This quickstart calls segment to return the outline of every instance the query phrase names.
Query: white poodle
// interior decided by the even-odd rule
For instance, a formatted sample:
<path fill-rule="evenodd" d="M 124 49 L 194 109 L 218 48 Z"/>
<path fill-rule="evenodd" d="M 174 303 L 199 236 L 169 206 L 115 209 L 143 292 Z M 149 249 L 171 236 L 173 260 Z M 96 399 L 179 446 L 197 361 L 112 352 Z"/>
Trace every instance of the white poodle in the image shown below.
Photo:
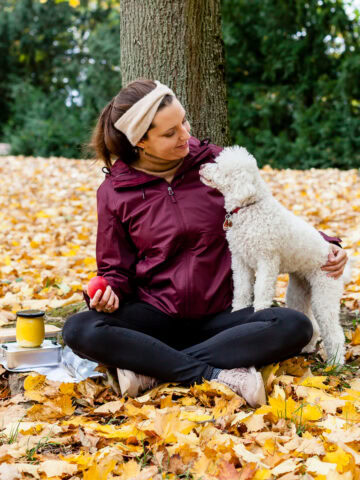
<path fill-rule="evenodd" d="M 274 297 L 277 277 L 279 273 L 289 273 L 290 279 L 286 294 L 286 305 L 309 316 L 313 324 L 314 334 L 310 342 L 302 351 L 313 352 L 320 332 L 323 340 L 328 360 L 342 364 L 345 362 L 345 338 L 339 319 L 340 300 L 343 289 L 343 278 L 336 279 L 329 277 L 319 268 L 327 262 L 329 245 L 313 227 L 283 207 L 272 195 L 267 185 L 261 177 L 254 157 L 241 147 L 228 147 L 223 150 L 213 163 L 202 165 L 199 178 L 207 185 L 217 189 L 224 195 L 226 214 L 224 227 L 232 256 L 233 281 L 234 285 L 233 311 L 253 305 L 256 311 L 270 307 Z"/>

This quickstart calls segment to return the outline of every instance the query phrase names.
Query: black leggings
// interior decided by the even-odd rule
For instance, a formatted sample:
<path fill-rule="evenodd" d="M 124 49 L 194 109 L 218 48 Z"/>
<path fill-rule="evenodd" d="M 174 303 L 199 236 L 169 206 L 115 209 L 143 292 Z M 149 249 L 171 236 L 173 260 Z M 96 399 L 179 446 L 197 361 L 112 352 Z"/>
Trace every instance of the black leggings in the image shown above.
<path fill-rule="evenodd" d="M 175 319 L 143 301 L 123 304 L 118 310 L 111 314 L 89 310 L 70 316 L 65 323 L 63 330 L 63 340 L 78 355 L 108 366 L 121 368 L 151 376 L 163 381 L 173 381 L 188 385 L 210 379 L 214 367 L 225 369 L 254 366 L 258 367 L 285 359 L 300 353 L 301 349 L 310 341 L 313 331 L 311 321 L 303 314 L 291 309 L 275 307 L 256 312 L 250 307 L 231 313 L 231 308 L 217 314 L 202 319 L 188 320 Z"/>

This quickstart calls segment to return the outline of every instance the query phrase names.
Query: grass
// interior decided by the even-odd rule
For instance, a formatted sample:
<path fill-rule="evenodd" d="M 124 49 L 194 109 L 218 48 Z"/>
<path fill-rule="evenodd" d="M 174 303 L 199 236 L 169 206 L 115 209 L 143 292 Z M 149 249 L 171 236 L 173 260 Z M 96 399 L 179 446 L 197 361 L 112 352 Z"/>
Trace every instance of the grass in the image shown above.
<path fill-rule="evenodd" d="M 338 377 L 339 381 L 338 387 L 340 391 L 346 388 L 350 388 L 349 379 L 353 377 L 359 373 L 359 366 L 357 360 L 354 360 L 353 362 L 345 364 L 341 364 L 334 362 L 326 362 L 322 360 L 319 356 L 315 356 L 310 366 L 311 371 L 319 375 L 330 376 L 334 376 Z"/>
<path fill-rule="evenodd" d="M 357 316 L 356 314 L 356 316 L 352 318 L 352 325 L 355 330 L 356 328 L 360 323 L 360 316 Z"/>
<path fill-rule="evenodd" d="M 358 373 L 359 369 L 358 365 L 351 363 L 343 364 L 327 362 L 324 361 L 318 357 L 315 357 L 314 362 L 310 365 L 311 371 L 321 375 L 330 376 L 336 376 L 347 375 L 351 374 L 352 375 Z"/>
<path fill-rule="evenodd" d="M 18 422 L 17 425 L 12 427 L 8 436 L 7 441 L 6 443 L 11 444 L 16 442 L 17 440 L 18 435 L 21 421 L 22 421 L 22 417 Z"/>
<path fill-rule="evenodd" d="M 301 438 L 302 434 L 306 431 L 306 425 L 302 420 L 303 409 L 305 405 L 304 403 L 301 403 L 299 407 L 295 410 L 291 416 L 288 416 L 287 411 L 287 400 L 285 397 L 284 404 L 285 408 L 284 415 L 282 415 L 279 411 L 277 412 L 278 418 L 283 418 L 284 420 L 288 420 L 296 426 L 296 432 Z M 300 412 L 299 419 L 297 417 L 297 412 Z"/>
<path fill-rule="evenodd" d="M 86 303 L 83 301 L 79 302 L 49 310 L 46 313 L 46 323 L 52 324 L 58 326 L 56 327 L 62 328 L 67 317 L 74 314 L 84 310 L 86 307 L 87 309 Z"/>
<path fill-rule="evenodd" d="M 55 453 L 64 449 L 63 444 L 57 442 L 49 441 L 49 437 L 47 436 L 40 439 L 36 445 L 30 449 L 27 449 L 25 455 L 26 460 L 30 463 L 40 463 L 36 455 L 40 453 L 50 452 Z"/>
<path fill-rule="evenodd" d="M 141 468 L 142 469 L 150 464 L 151 459 L 153 458 L 153 454 L 149 448 L 145 444 L 143 440 L 142 443 L 143 450 L 142 454 L 134 458 L 139 462 Z"/>

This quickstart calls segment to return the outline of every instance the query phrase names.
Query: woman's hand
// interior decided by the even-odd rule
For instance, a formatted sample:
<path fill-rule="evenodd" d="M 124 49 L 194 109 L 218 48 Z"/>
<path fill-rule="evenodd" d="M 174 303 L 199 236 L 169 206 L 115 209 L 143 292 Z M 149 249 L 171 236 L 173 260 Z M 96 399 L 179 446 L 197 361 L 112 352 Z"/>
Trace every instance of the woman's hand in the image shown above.
<path fill-rule="evenodd" d="M 338 278 L 343 274 L 344 269 L 347 262 L 347 255 L 345 250 L 338 246 L 333 244 L 329 245 L 330 250 L 327 263 L 321 267 L 321 270 L 328 272 L 327 276 L 331 277 Z"/>
<path fill-rule="evenodd" d="M 97 290 L 94 296 L 90 301 L 90 308 L 95 308 L 99 312 L 112 313 L 119 308 L 119 299 L 117 295 L 113 291 L 109 284 L 103 294 L 101 290 Z"/>

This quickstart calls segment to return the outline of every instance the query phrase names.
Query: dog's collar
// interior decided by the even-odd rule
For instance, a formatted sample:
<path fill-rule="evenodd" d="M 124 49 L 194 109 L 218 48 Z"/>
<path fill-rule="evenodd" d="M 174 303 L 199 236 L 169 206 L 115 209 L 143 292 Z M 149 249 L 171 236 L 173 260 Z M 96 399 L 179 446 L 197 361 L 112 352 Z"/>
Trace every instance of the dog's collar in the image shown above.
<path fill-rule="evenodd" d="M 240 209 L 245 208 L 244 206 L 242 207 L 238 207 L 231 211 L 230 214 L 231 215 L 232 215 L 238 212 Z"/>
<path fill-rule="evenodd" d="M 237 207 L 230 212 L 225 215 L 225 219 L 223 225 L 223 230 L 225 230 L 225 231 L 231 228 L 232 226 L 231 216 L 239 211 L 241 211 L 240 210 L 255 204 L 257 202 L 253 202 L 253 203 L 239 207 Z"/>

